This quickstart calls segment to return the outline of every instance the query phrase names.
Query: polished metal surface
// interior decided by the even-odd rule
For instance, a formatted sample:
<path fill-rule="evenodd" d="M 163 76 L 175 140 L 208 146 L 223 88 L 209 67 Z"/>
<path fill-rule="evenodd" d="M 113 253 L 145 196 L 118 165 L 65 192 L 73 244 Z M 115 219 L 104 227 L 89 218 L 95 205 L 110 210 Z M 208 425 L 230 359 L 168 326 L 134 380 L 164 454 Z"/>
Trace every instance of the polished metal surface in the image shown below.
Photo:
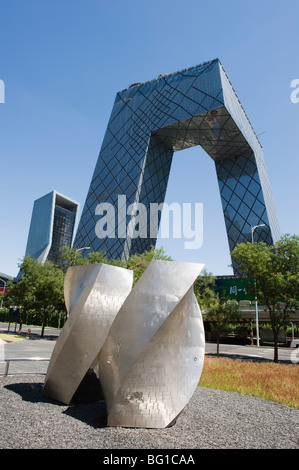
<path fill-rule="evenodd" d="M 100 351 L 112 323 L 121 306 L 132 288 L 133 276 L 132 271 L 122 268 L 104 264 L 96 264 L 70 267 L 66 273 L 64 291 L 66 306 L 69 316 L 60 334 L 51 357 L 43 390 L 44 395 L 66 404 L 70 403 L 79 385 Z"/>
<path fill-rule="evenodd" d="M 204 266 L 200 264 L 163 261 L 152 261 L 122 305 L 110 329 L 100 354 L 98 364 L 95 368 L 102 385 L 108 412 L 108 426 L 163 428 L 169 426 L 190 400 L 197 386 L 203 366 L 205 341 L 203 323 L 201 313 L 193 291 L 193 284 Z"/>

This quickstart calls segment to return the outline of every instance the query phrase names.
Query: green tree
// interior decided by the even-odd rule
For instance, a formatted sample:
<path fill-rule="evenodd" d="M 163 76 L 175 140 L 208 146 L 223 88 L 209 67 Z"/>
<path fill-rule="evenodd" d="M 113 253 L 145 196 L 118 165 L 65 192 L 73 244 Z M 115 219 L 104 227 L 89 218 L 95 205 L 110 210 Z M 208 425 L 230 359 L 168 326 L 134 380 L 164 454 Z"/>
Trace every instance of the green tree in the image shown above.
<path fill-rule="evenodd" d="M 126 267 L 129 269 L 133 269 L 133 283 L 134 285 L 141 276 L 152 260 L 159 260 L 172 261 L 172 258 L 165 253 L 163 247 L 157 249 L 153 246 L 151 246 L 150 250 L 146 251 L 141 254 L 136 254 L 132 255 L 126 263 Z"/>
<path fill-rule="evenodd" d="M 43 320 L 41 336 L 43 336 L 47 320 L 51 314 L 58 310 L 59 311 L 65 310 L 64 299 L 64 272 L 60 267 L 49 261 L 41 264 L 27 254 L 20 266 L 22 274 L 21 278 L 16 284 L 8 283 L 8 294 L 6 303 L 19 306 L 20 315 L 20 325 L 21 327 L 26 312 L 33 309 L 43 314 Z"/>
<path fill-rule="evenodd" d="M 109 264 L 109 261 L 105 253 L 101 252 L 90 252 L 87 257 L 84 258 L 86 264 L 91 264 L 102 263 Z"/>
<path fill-rule="evenodd" d="M 5 301 L 7 306 L 18 306 L 19 310 L 19 315 L 20 331 L 21 331 L 23 322 L 27 312 L 35 307 L 35 300 L 36 302 L 35 294 L 37 283 L 39 268 L 37 261 L 33 259 L 28 255 L 26 255 L 23 261 L 19 266 L 23 274 L 20 280 L 16 283 L 9 281 L 7 284 L 7 289 L 8 293 Z"/>
<path fill-rule="evenodd" d="M 66 245 L 60 248 L 59 264 L 65 272 L 70 266 L 86 264 L 86 259 L 87 258 L 83 257 L 82 250 L 81 251 L 73 247 L 70 247 Z"/>
<path fill-rule="evenodd" d="M 60 267 L 47 260 L 44 264 L 40 266 L 39 276 L 35 293 L 35 306 L 43 313 L 43 320 L 41 336 L 44 337 L 44 331 L 48 318 L 56 311 L 65 311 L 64 294 L 64 272 Z"/>
<path fill-rule="evenodd" d="M 249 282 L 247 288 L 252 295 L 256 294 L 260 303 L 264 304 L 269 314 L 270 322 L 274 338 L 274 362 L 278 362 L 278 336 L 279 332 L 286 324 L 289 320 L 289 313 L 296 308 L 299 297 L 299 237 L 295 235 L 283 235 L 274 245 L 267 245 L 263 242 L 257 243 L 243 243 L 236 246 L 231 255 L 238 263 L 239 267 L 249 279 L 255 280 L 255 283 Z"/>
<path fill-rule="evenodd" d="M 127 261 L 119 259 L 108 259 L 106 253 L 100 252 L 90 252 L 85 258 L 80 251 L 75 248 L 64 246 L 61 250 L 61 254 L 60 258 L 62 267 L 66 271 L 69 266 L 87 264 L 103 263 L 121 267 L 133 270 L 133 283 L 135 284 L 152 260 L 161 260 L 172 261 L 172 258 L 165 253 L 163 247 L 157 249 L 153 246 L 151 246 L 150 250 L 144 252 L 140 254 L 133 254 Z"/>
<path fill-rule="evenodd" d="M 205 315 L 205 319 L 210 321 L 211 326 L 211 330 L 215 332 L 216 336 L 217 344 L 217 356 L 219 356 L 219 347 L 221 335 L 224 331 L 228 329 L 230 323 L 235 322 L 240 320 L 241 315 L 238 304 L 233 302 L 228 301 L 225 297 L 219 297 L 219 295 L 215 293 L 209 297 L 208 305 L 204 311 Z"/>
<path fill-rule="evenodd" d="M 215 277 L 210 273 L 205 270 L 204 269 L 195 282 L 194 287 L 194 291 L 198 302 L 201 309 L 207 308 L 214 302 L 215 296 L 214 292 L 216 285 Z"/>
<path fill-rule="evenodd" d="M 71 248 L 67 246 L 63 246 L 61 249 L 60 260 L 60 264 L 65 272 L 70 266 L 79 265 L 91 264 L 102 263 L 109 264 L 122 267 L 126 267 L 128 265 L 125 261 L 117 259 L 108 259 L 106 253 L 102 252 L 89 252 L 87 256 L 83 256 L 83 252 L 73 247 Z"/>

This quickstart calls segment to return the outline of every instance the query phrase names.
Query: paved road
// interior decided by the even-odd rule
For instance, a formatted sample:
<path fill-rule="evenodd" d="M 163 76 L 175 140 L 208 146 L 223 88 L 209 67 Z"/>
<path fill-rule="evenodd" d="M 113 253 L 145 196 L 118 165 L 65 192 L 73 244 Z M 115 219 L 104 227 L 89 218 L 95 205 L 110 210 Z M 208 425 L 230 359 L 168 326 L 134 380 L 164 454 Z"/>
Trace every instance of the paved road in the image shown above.
<path fill-rule="evenodd" d="M 41 334 L 42 328 L 38 326 L 37 327 L 33 326 L 31 326 L 23 325 L 22 330 L 22 335 L 27 337 L 28 329 L 32 330 L 31 331 L 31 335 L 30 333 L 31 338 L 40 338 Z M 0 333 L 10 332 L 11 334 L 18 333 L 19 328 L 19 324 L 17 325 L 14 323 L 7 324 L 9 323 L 0 322 Z M 55 328 L 50 328 L 46 327 L 45 330 L 44 335 L 45 339 L 55 339 L 59 336 L 60 330 Z"/>
<path fill-rule="evenodd" d="M 41 338 L 41 327 L 31 327 L 31 334 L 29 338 L 26 334 L 28 327 L 23 328 L 23 338 L 14 342 L 7 343 L 0 340 L 0 375 L 4 374 L 5 370 L 5 363 L 2 358 L 15 357 L 39 357 L 50 358 L 55 345 L 55 341 L 59 335 L 60 331 L 56 329 L 46 328 L 44 338 Z M 220 356 L 230 358 L 257 361 L 273 361 L 274 352 L 273 347 L 244 346 L 236 345 L 220 344 Z M 12 361 L 9 366 L 9 374 L 26 373 L 46 373 L 48 362 Z M 286 364 L 299 363 L 299 347 L 295 351 L 293 348 L 281 347 L 279 350 L 279 361 Z M 212 343 L 206 343 L 206 356 L 216 356 L 216 344 Z M 8 325 L 4 323 L 0 323 L 0 333 L 8 332 Z M 10 332 L 14 333 L 14 325 L 10 327 Z"/>
<path fill-rule="evenodd" d="M 236 359 L 240 359 L 258 361 L 273 361 L 274 355 L 274 348 L 270 346 L 259 346 L 261 347 L 245 345 L 247 346 L 234 345 L 220 344 L 220 357 L 227 357 Z M 284 363 L 299 363 L 299 347 L 296 351 L 294 348 L 286 347 L 280 347 L 278 355 L 279 362 Z M 206 343 L 206 355 L 212 356 L 216 355 L 216 344 L 212 343 Z"/>
<path fill-rule="evenodd" d="M 23 326 L 22 333 L 22 339 L 9 343 L 4 342 L 0 340 L 0 375 L 4 374 L 6 365 L 2 358 L 30 357 L 37 357 L 50 358 L 55 345 L 55 341 L 58 337 L 60 332 L 58 329 L 46 328 L 45 331 L 44 338 L 41 340 L 41 327 Z M 9 365 L 9 374 L 19 374 L 38 373 L 45 374 L 48 366 L 48 361 L 35 362 L 23 361 L 11 361 Z M 0 333 L 14 333 L 15 331 L 15 324 L 0 323 Z M 29 327 L 31 331 L 30 336 L 26 335 Z M 19 332 L 17 327 L 15 332 Z"/>

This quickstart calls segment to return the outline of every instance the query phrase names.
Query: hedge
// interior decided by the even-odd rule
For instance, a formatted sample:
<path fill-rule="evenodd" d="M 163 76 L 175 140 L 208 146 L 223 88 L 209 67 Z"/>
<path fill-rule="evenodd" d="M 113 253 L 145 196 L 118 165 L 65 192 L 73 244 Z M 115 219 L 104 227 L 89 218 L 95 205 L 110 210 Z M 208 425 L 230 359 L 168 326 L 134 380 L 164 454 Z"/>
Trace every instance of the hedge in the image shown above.
<path fill-rule="evenodd" d="M 33 310 L 27 312 L 23 317 L 23 324 L 27 325 L 38 326 L 42 326 L 43 322 L 43 314 L 40 313 Z M 49 316 L 47 320 L 46 326 L 49 327 L 61 329 L 65 322 L 66 318 L 65 313 L 59 312 L 55 312 Z M 8 323 L 9 322 L 14 323 L 17 321 L 19 324 L 19 318 L 14 315 L 10 315 L 8 309 L 0 310 L 0 322 Z"/>

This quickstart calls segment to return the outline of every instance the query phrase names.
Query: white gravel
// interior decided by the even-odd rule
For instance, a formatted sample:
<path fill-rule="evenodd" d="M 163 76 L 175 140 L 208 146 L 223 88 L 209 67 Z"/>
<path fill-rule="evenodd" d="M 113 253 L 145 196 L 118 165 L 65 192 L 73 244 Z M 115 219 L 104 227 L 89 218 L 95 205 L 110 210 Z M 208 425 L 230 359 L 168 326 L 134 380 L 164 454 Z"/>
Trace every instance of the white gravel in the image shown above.
<path fill-rule="evenodd" d="M 0 448 L 5 449 L 298 449 L 299 429 L 299 410 L 262 399 L 229 392 L 198 387 L 191 400 L 172 427 L 163 430 L 145 429 L 106 428 L 106 410 L 103 402 L 66 406 L 50 400 L 42 396 L 42 387 L 45 375 L 13 375 L 0 378 Z"/>

